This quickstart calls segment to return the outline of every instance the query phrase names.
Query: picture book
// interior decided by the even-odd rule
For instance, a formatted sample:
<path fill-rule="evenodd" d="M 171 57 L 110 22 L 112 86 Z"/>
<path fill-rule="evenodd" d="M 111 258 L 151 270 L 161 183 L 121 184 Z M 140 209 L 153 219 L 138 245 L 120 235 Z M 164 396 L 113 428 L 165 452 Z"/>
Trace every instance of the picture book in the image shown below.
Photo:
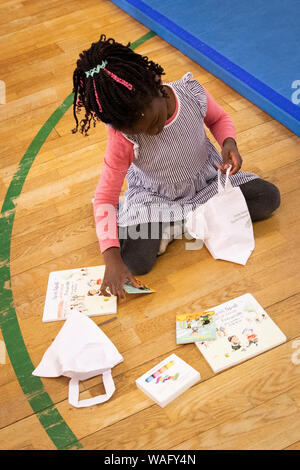
<path fill-rule="evenodd" d="M 266 351 L 285 342 L 286 338 L 284 334 L 272 320 L 261 306 L 251 294 L 248 293 L 213 308 L 215 313 L 214 320 L 216 325 L 217 337 L 215 341 L 202 341 L 195 343 L 215 373 L 237 364 Z"/>
<path fill-rule="evenodd" d="M 138 279 L 135 280 L 139 283 L 139 288 L 133 287 L 129 280 L 126 282 L 123 287 L 126 292 L 130 294 L 141 293 L 141 294 L 146 293 L 150 293 L 155 292 L 155 290 L 151 288 L 144 283 Z"/>
<path fill-rule="evenodd" d="M 137 379 L 136 384 L 143 392 L 160 406 L 164 407 L 196 383 L 200 381 L 200 373 L 198 372 L 175 354 L 172 354 L 164 360 Z"/>
<path fill-rule="evenodd" d="M 73 310 L 77 310 L 89 316 L 111 314 L 115 314 L 117 310 L 117 296 L 106 297 L 100 294 L 100 290 L 106 266 L 102 266 L 86 267 L 75 269 L 61 271 L 51 272 L 49 277 L 43 316 L 43 321 L 47 322 L 60 320 L 64 320 L 71 314 Z"/>
<path fill-rule="evenodd" d="M 216 339 L 216 326 L 214 320 L 214 311 L 209 311 L 207 312 L 202 312 L 186 314 L 180 314 L 176 315 L 176 340 L 177 344 L 183 344 L 195 342 L 200 341 L 207 341 Z"/>

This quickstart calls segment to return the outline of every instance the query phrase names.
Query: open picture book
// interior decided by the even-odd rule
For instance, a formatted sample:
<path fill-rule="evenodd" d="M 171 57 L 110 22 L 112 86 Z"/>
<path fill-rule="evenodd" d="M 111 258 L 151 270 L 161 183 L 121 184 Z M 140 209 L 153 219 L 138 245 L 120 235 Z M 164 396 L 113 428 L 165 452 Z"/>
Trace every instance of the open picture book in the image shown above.
<path fill-rule="evenodd" d="M 117 297 L 112 295 L 110 297 L 106 297 L 100 294 L 100 290 L 105 270 L 105 265 L 100 266 L 86 267 L 61 271 L 51 272 L 49 276 L 48 284 L 43 315 L 43 321 L 47 322 L 60 320 L 64 320 L 71 314 L 73 310 L 77 310 L 89 316 L 113 314 L 117 313 Z"/>

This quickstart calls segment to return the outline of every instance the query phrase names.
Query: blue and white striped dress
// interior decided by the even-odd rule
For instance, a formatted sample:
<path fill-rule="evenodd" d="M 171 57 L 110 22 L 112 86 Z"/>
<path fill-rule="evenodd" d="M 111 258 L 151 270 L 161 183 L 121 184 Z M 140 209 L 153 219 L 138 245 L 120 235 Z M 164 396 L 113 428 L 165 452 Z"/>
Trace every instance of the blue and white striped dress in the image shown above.
<path fill-rule="evenodd" d="M 192 73 L 186 73 L 181 80 L 165 84 L 171 87 L 177 97 L 178 105 L 178 111 L 174 119 L 164 127 L 160 134 L 151 136 L 145 134 L 125 135 L 134 145 L 134 152 L 135 158 L 127 173 L 128 189 L 125 193 L 124 199 L 120 199 L 118 211 L 118 225 L 121 227 L 150 222 L 166 222 L 183 220 L 189 211 L 206 202 L 217 193 L 217 164 L 222 162 L 222 157 L 205 133 L 204 120 L 206 113 L 206 93 L 199 81 L 192 79 Z M 239 171 L 229 179 L 234 187 L 259 177 L 251 173 Z"/>

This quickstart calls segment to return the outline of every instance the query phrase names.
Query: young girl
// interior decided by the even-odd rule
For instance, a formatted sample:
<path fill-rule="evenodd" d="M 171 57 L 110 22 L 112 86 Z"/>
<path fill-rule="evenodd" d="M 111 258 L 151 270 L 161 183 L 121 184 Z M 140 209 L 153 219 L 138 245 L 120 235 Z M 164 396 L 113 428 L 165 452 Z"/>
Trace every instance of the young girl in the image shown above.
<path fill-rule="evenodd" d="M 99 41 L 81 53 L 73 76 L 74 90 L 74 115 L 76 122 L 75 133 L 79 125 L 76 113 L 85 107 L 85 118 L 80 121 L 80 131 L 86 135 L 92 121 L 100 120 L 107 124 L 108 139 L 103 168 L 94 198 L 94 210 L 97 233 L 106 266 L 101 293 L 108 296 L 106 289 L 122 298 L 125 294 L 123 288 L 126 279 L 138 288 L 134 275 L 140 275 L 149 272 L 155 263 L 158 255 L 165 251 L 167 243 L 171 241 L 177 226 L 181 229 L 186 213 L 204 203 L 217 193 L 217 171 L 221 170 L 223 179 L 229 165 L 232 186 L 239 186 L 246 200 L 252 221 L 262 220 L 270 216 L 280 203 L 280 193 L 274 185 L 253 174 L 240 171 L 242 160 L 237 147 L 234 127 L 231 119 L 217 103 L 203 86 L 188 73 L 179 80 L 171 83 L 162 83 L 163 67 L 134 52 L 130 48 L 101 35 Z M 208 127 L 221 147 L 221 155 L 206 136 L 204 125 Z M 122 202 L 119 198 L 125 176 L 129 185 Z M 164 232 L 170 225 L 169 236 L 166 241 Z"/>

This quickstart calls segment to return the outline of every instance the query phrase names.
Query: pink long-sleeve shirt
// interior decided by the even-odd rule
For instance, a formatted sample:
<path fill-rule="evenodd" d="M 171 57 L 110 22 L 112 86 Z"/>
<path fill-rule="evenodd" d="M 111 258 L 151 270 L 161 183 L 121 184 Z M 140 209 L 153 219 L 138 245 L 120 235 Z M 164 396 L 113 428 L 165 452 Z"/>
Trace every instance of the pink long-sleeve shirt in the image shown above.
<path fill-rule="evenodd" d="M 119 131 L 114 130 L 111 126 L 108 126 L 108 140 L 102 170 L 95 194 L 94 203 L 94 213 L 96 225 L 96 230 L 100 245 L 100 249 L 102 253 L 110 247 L 120 247 L 117 229 L 117 219 L 116 212 L 122 187 L 129 167 L 134 159 L 134 155 L 133 144 Z M 211 132 L 221 147 L 226 138 L 231 137 L 236 140 L 236 135 L 233 123 L 230 117 L 214 100 L 207 90 L 205 90 L 207 101 L 207 110 L 204 122 Z M 166 124 L 170 123 L 175 117 L 178 111 L 178 103 L 176 103 L 176 108 L 173 115 L 168 120 Z M 111 236 L 107 239 L 107 228 Z"/>

